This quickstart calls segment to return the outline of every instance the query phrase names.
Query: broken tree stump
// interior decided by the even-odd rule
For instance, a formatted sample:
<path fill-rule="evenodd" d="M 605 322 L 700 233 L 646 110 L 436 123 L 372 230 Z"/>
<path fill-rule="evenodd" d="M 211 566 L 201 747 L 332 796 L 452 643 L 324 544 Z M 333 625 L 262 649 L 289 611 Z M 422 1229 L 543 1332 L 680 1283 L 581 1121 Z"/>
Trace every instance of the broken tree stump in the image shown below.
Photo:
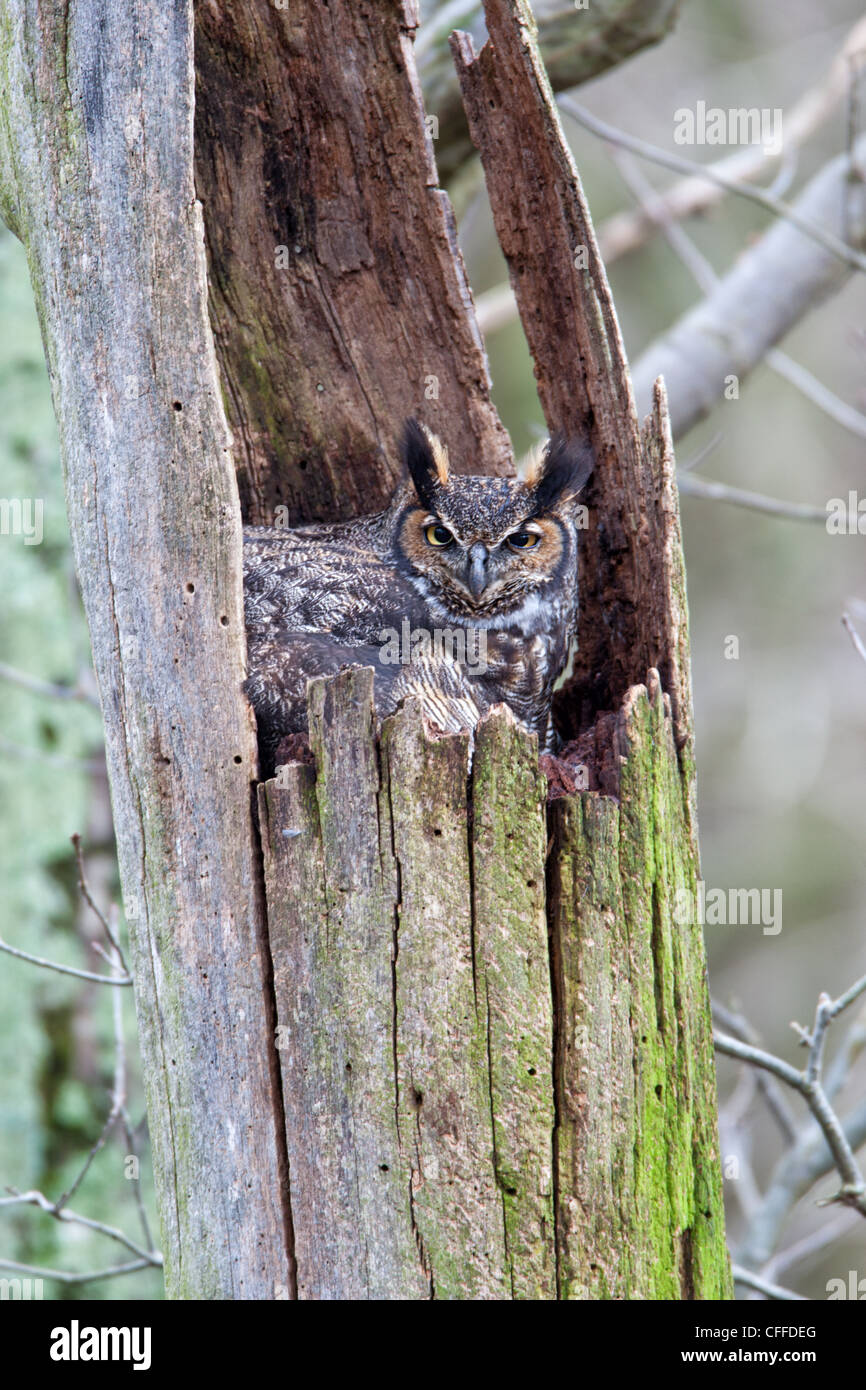
<path fill-rule="evenodd" d="M 370 668 L 310 682 L 310 736 L 317 767 L 291 763 L 259 791 L 289 1162 L 299 1297 L 312 1299 L 713 1298 L 725 1296 L 728 1278 L 715 1133 L 713 1062 L 706 1032 L 704 962 L 671 919 L 675 888 L 693 884 L 695 872 L 670 712 L 656 673 L 630 692 L 614 727 L 618 792 L 588 791 L 553 803 L 549 854 L 545 779 L 538 771 L 537 745 L 500 706 L 479 725 L 471 758 L 468 735 L 437 735 L 426 728 L 414 701 L 385 722 L 377 744 Z"/>

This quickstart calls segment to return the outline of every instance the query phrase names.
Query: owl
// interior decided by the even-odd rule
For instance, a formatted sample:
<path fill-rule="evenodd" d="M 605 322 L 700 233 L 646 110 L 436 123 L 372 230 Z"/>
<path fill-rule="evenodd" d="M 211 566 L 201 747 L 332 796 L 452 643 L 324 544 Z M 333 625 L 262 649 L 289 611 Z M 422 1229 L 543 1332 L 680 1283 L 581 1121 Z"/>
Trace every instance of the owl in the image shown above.
<path fill-rule="evenodd" d="M 376 712 L 380 719 L 393 712 L 408 695 L 418 696 L 428 721 L 442 730 L 472 729 L 488 708 L 506 702 L 524 728 L 537 734 L 543 750 L 555 745 L 550 709 L 554 687 L 566 667 L 577 628 L 578 494 L 592 471 L 594 458 L 589 444 L 555 435 L 524 479 L 465 475 L 452 472 L 444 444 L 414 419 L 406 422 L 401 445 L 404 476 L 386 510 L 347 522 L 305 525 L 294 529 L 251 527 L 244 532 L 244 583 L 249 672 L 245 687 L 257 716 L 264 776 L 272 773 L 280 740 L 306 730 L 306 682 L 312 676 L 335 673 L 349 665 L 373 666 Z"/>

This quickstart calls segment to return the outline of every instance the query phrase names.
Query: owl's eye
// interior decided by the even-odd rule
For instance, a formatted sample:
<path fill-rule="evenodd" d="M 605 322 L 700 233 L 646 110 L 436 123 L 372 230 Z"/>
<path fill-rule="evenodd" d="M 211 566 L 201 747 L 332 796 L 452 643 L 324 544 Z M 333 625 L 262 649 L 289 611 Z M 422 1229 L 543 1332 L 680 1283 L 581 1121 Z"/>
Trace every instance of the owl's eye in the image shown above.
<path fill-rule="evenodd" d="M 540 537 L 537 533 L 523 530 L 515 532 L 507 537 L 509 545 L 518 550 L 530 549 L 537 545 L 540 541 Z"/>
<path fill-rule="evenodd" d="M 429 524 L 425 529 L 425 536 L 429 544 L 435 547 L 442 548 L 448 546 L 453 542 L 454 538 L 449 529 L 439 522 Z"/>

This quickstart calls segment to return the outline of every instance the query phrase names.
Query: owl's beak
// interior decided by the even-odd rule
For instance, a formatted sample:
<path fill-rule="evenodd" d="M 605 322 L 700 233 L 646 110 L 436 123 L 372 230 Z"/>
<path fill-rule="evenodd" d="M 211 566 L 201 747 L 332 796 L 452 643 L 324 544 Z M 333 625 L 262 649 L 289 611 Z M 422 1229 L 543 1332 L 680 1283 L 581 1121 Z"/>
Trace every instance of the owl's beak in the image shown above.
<path fill-rule="evenodd" d="M 489 553 L 486 547 L 479 542 L 472 545 L 468 552 L 467 581 L 469 589 L 474 599 L 478 599 L 485 588 L 487 583 L 487 574 L 486 567 Z"/>

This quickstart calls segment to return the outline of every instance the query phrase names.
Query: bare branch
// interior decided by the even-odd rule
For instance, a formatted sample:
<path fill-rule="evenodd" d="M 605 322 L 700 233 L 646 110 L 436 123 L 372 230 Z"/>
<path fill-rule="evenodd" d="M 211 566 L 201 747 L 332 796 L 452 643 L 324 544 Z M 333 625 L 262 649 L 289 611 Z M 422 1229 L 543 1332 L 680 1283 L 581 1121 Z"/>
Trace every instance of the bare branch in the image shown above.
<path fill-rule="evenodd" d="M 12 1194 L 8 1197 L 0 1198 L 0 1208 L 28 1205 L 36 1206 L 60 1222 L 78 1225 L 97 1232 L 122 1245 L 139 1258 L 153 1265 L 161 1265 L 162 1261 L 158 1252 L 146 1250 L 119 1229 L 59 1206 L 36 1189 L 22 1194 L 15 1189 L 7 1189 Z"/>
<path fill-rule="evenodd" d="M 853 645 L 858 654 L 865 663 L 866 661 L 866 647 L 853 625 L 849 616 L 846 612 L 842 617 L 841 621 L 843 626 L 849 634 Z"/>
<path fill-rule="evenodd" d="M 771 348 L 763 359 L 767 365 L 837 423 L 861 438 L 866 438 L 866 416 L 842 400 L 803 366 L 778 349 Z M 674 221 L 663 211 L 647 213 L 660 227 L 667 241 L 705 295 L 713 294 L 720 283 L 719 277 L 681 225 Z M 644 173 L 630 157 L 621 151 L 615 151 L 614 158 L 623 180 L 645 208 L 650 209 L 653 190 Z"/>
<path fill-rule="evenodd" d="M 14 957 L 53 971 L 66 975 L 96 983 L 117 986 L 131 986 L 134 980 L 128 975 L 108 976 L 94 973 L 59 964 L 18 949 L 0 939 L 0 950 Z"/>
<path fill-rule="evenodd" d="M 810 1050 L 806 1068 L 802 1073 L 783 1060 L 754 1046 L 723 1034 L 716 1034 L 715 1047 L 722 1053 L 771 1072 L 802 1095 L 820 1128 L 843 1182 L 839 1192 L 827 1200 L 847 1204 L 866 1217 L 866 1185 L 855 1156 L 851 1138 L 835 1113 L 823 1088 L 821 1073 L 824 1040 L 829 1022 L 866 991 L 866 979 L 861 979 L 835 1002 L 824 992 L 819 998 L 815 1023 L 811 1034 L 795 1025 Z"/>
<path fill-rule="evenodd" d="M 788 1289 L 772 1283 L 742 1266 L 733 1263 L 732 1271 L 735 1282 L 742 1284 L 764 1294 L 767 1298 L 782 1301 L 807 1301 L 804 1297 Z"/>
<path fill-rule="evenodd" d="M 800 1072 L 777 1056 L 725 1034 L 715 1034 L 717 1051 L 771 1072 L 801 1094 L 820 1129 L 842 1181 L 842 1187 L 826 1202 L 841 1202 L 866 1217 L 866 1184 L 855 1157 L 856 1141 L 841 1122 L 827 1098 L 822 1081 L 823 1046 L 828 1024 L 866 991 L 866 978 L 858 981 L 835 1001 L 826 994 L 819 995 L 812 1034 L 794 1024 L 810 1051 L 806 1069 Z"/>
<path fill-rule="evenodd" d="M 704 212 L 724 199 L 728 192 L 722 184 L 711 184 L 703 177 L 689 176 L 661 192 L 653 190 L 652 197 L 643 207 L 611 216 L 598 229 L 599 245 L 606 265 L 637 249 L 649 239 L 655 229 L 666 221 L 675 222 L 692 215 Z M 866 18 L 854 25 L 824 78 L 806 92 L 791 110 L 785 113 L 785 156 L 795 154 L 813 132 L 821 126 L 837 107 L 848 89 L 851 58 L 866 47 Z M 777 155 L 757 145 L 744 147 L 716 162 L 712 168 L 738 182 L 757 180 L 778 159 Z M 780 191 L 774 184 L 773 193 Z"/>
<path fill-rule="evenodd" d="M 677 480 L 680 493 L 728 503 L 764 513 L 796 521 L 817 522 L 827 525 L 827 509 L 803 504 L 788 502 L 724 484 L 689 473 L 678 473 Z"/>
<path fill-rule="evenodd" d="M 562 96 L 559 101 L 560 109 L 589 131 L 606 140 L 665 167 L 706 179 L 729 192 L 753 202 L 794 226 L 805 236 L 814 241 L 842 263 L 854 269 L 866 270 L 866 256 L 855 250 L 838 235 L 822 226 L 803 213 L 798 205 L 787 204 L 769 192 L 731 178 L 712 164 L 706 165 L 666 151 L 603 121 L 569 97 Z M 850 175 L 849 161 L 845 159 L 846 167 Z"/>
<path fill-rule="evenodd" d="M 844 285 L 847 275 L 838 258 L 808 239 L 789 219 L 782 219 L 746 249 L 712 291 L 644 351 L 632 370 L 639 407 L 646 412 L 656 378 L 663 374 L 669 392 L 674 436 L 680 436 L 710 412 L 732 382 L 741 388 L 744 379 L 806 313 Z M 809 183 L 796 201 L 798 217 L 831 229 L 834 237 L 843 231 L 843 210 L 849 206 L 848 225 L 854 246 L 866 246 L 866 187 L 860 182 L 851 185 L 848 156 L 842 154 L 830 162 Z M 860 434 L 861 426 L 856 417 L 844 417 L 831 400 L 812 388 L 809 396 L 824 408 L 832 406 L 839 421 Z M 809 386 L 802 369 L 791 368 L 783 357 L 780 370 L 802 390 Z M 863 135 L 857 145 L 858 156 L 866 159 L 866 139 Z M 779 371 L 778 358 L 772 364 Z"/>
<path fill-rule="evenodd" d="M 859 998 L 866 993 L 866 975 L 864 975 L 842 995 L 835 1001 L 831 1002 L 829 1015 L 833 1020 Z"/>
<path fill-rule="evenodd" d="M 669 243 L 706 296 L 713 296 L 722 282 L 713 268 L 681 226 L 671 219 L 663 203 L 659 203 L 645 175 L 627 154 L 614 148 L 613 158 L 625 183 L 641 203 L 651 223 L 660 227 Z M 769 348 L 763 360 L 767 365 L 837 423 L 860 438 L 866 438 L 866 416 L 841 399 L 804 367 L 777 348 Z M 477 307 L 479 325 L 484 333 L 494 332 L 517 316 L 517 306 L 510 285 L 500 285 L 479 296 Z M 731 497 L 722 500 L 737 501 Z"/>
<path fill-rule="evenodd" d="M 0 1258 L 0 1267 L 23 1275 L 52 1280 L 69 1285 L 78 1285 L 132 1273 L 151 1266 L 162 1267 L 161 1259 L 143 1258 L 126 1264 L 111 1266 L 103 1269 L 80 1273 L 54 1270 L 46 1267 L 32 1266 Z"/>
<path fill-rule="evenodd" d="M 113 905 L 107 918 L 93 899 L 87 882 L 80 834 L 76 832 L 70 838 L 74 848 L 78 872 L 78 883 L 81 894 L 96 916 L 103 928 L 117 959 L 117 963 L 125 975 L 130 974 L 118 937 L 117 910 Z M 114 925 L 110 919 L 113 914 L 115 918 Z"/>
<path fill-rule="evenodd" d="M 765 1069 L 795 1089 L 802 1091 L 803 1075 L 787 1062 L 752 1045 L 720 1033 L 714 1033 L 714 1044 L 717 1051 L 736 1059 Z"/>
<path fill-rule="evenodd" d="M 776 1079 L 760 1068 L 754 1073 L 758 1088 L 778 1125 L 786 1142 L 793 1142 L 797 1133 L 797 1124 L 796 1119 Z M 712 1006 L 713 1015 L 730 1034 L 744 1042 L 756 1045 L 758 1040 L 755 1031 L 744 1017 L 714 1000 Z"/>
<path fill-rule="evenodd" d="M 19 686 L 29 692 L 53 698 L 81 701 L 99 708 L 98 700 L 93 692 L 85 688 L 82 684 L 66 685 L 48 682 L 0 662 L 0 679 Z"/>

